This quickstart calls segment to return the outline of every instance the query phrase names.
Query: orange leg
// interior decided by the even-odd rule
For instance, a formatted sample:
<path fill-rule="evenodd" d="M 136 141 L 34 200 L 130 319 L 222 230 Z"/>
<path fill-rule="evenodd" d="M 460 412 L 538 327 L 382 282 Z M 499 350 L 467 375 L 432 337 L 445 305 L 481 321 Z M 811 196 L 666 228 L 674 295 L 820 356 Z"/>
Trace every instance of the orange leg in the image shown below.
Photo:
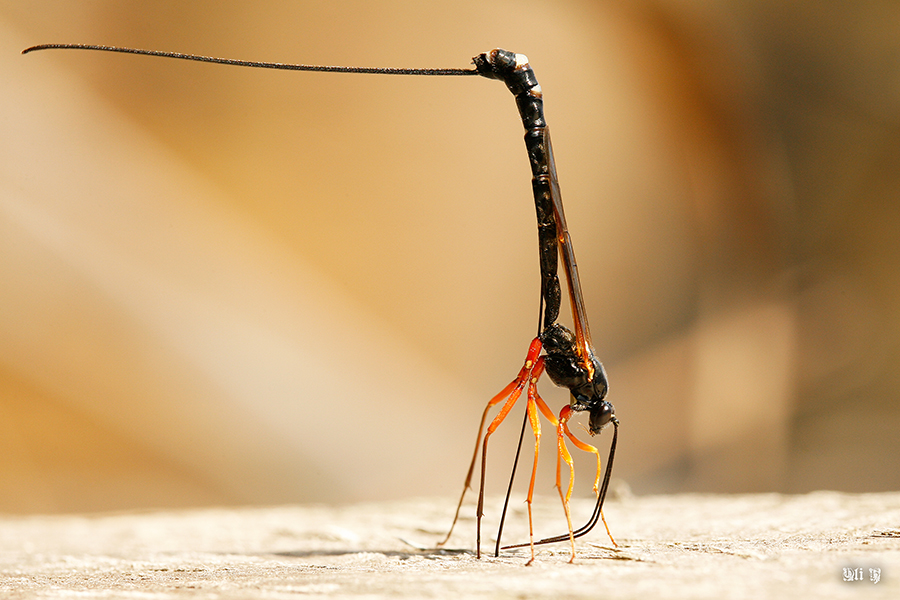
<path fill-rule="evenodd" d="M 569 503 L 573 489 L 574 481 L 574 466 L 571 456 L 566 447 L 564 435 L 570 439 L 578 448 L 586 452 L 593 453 L 597 459 L 597 469 L 593 489 L 596 498 L 599 493 L 599 483 L 602 472 L 602 462 L 598 450 L 594 447 L 581 441 L 574 436 L 569 429 L 567 423 L 574 413 L 569 405 L 560 410 L 557 432 L 558 444 L 557 479 L 557 485 L 567 518 L 569 529 L 569 534 L 572 547 L 572 555 L 570 562 L 574 560 L 575 555 L 573 531 L 571 525 Z M 569 468 L 569 482 L 566 494 L 563 495 L 561 485 L 561 461 L 565 461 Z M 614 546 L 618 547 L 609 529 L 601 510 L 601 516 L 608 535 Z"/>
<path fill-rule="evenodd" d="M 533 371 L 528 390 L 528 415 L 535 437 L 534 461 L 527 498 L 529 525 L 529 535 L 531 556 L 526 565 L 532 564 L 534 560 L 534 552 L 532 506 L 534 488 L 538 463 L 541 428 L 537 413 L 538 408 L 554 427 L 558 427 L 557 420 L 547 405 L 540 396 L 537 390 L 537 383 L 544 369 L 544 362 L 541 357 Z"/>
<path fill-rule="evenodd" d="M 563 428 L 567 437 L 581 450 L 592 453 L 597 457 L 597 470 L 593 487 L 596 498 L 599 493 L 598 488 L 602 470 L 602 461 L 598 450 L 593 446 L 585 443 L 579 440 L 572 434 L 568 428 L 567 423 L 562 422 Z M 614 539 L 605 520 L 602 510 L 600 514 L 608 536 L 614 546 L 619 547 Z M 570 486 L 569 494 L 571 494 L 571 481 Z"/>
<path fill-rule="evenodd" d="M 505 418 L 520 396 L 522 391 L 531 378 L 531 374 L 537 362 L 542 346 L 539 339 L 535 338 L 531 343 L 524 364 L 516 378 L 489 401 L 483 413 L 479 427 L 474 451 L 465 480 L 464 485 L 451 527 L 448 533 L 438 546 L 442 546 L 449 540 L 459 516 L 460 511 L 467 491 L 470 487 L 478 452 L 482 439 L 482 434 L 489 410 L 501 401 L 507 400 L 501 410 L 492 422 L 484 439 L 484 450 L 482 454 L 482 465 L 481 486 L 477 514 L 477 554 L 480 558 L 480 522 L 483 511 L 483 500 L 485 457 L 488 438 Z"/>
<path fill-rule="evenodd" d="M 566 422 L 571 416 L 571 409 L 568 405 L 561 409 L 557 429 L 557 441 L 558 449 L 557 464 L 556 485 L 563 505 L 566 518 L 571 548 L 571 552 L 570 563 L 574 561 L 575 555 L 574 535 L 572 526 L 569 502 L 573 488 L 574 480 L 574 467 L 572 458 L 565 444 L 564 431 L 568 431 Z M 561 464 L 564 460 L 569 468 L 569 480 L 567 492 L 563 494 L 561 483 Z M 597 488 L 595 484 L 595 493 Z"/>
<path fill-rule="evenodd" d="M 488 403 L 483 412 L 479 427 L 472 459 L 464 482 L 463 490 L 460 497 L 450 529 L 444 539 L 437 544 L 437 547 L 442 547 L 450 538 L 457 522 L 466 493 L 471 487 L 471 480 L 473 475 L 484 426 L 489 410 L 496 404 L 510 395 L 516 386 L 518 378 L 507 386 Z"/>
<path fill-rule="evenodd" d="M 505 403 L 489 426 L 484 436 L 482 447 L 481 473 L 479 495 L 476 516 L 476 556 L 480 559 L 481 524 L 481 520 L 483 516 L 484 494 L 487 450 L 490 437 L 504 420 L 519 398 L 523 388 L 530 379 L 530 373 L 527 373 L 525 379 L 517 383 L 513 391 L 509 396 Z M 526 361 L 526 365 L 533 365 L 533 361 Z"/>
<path fill-rule="evenodd" d="M 535 440 L 534 453 L 534 459 L 529 488 L 526 500 L 527 505 L 529 528 L 529 535 L 531 556 L 526 566 L 531 565 L 534 560 L 533 527 L 532 507 L 533 493 L 538 463 L 541 433 L 541 428 L 537 413 L 535 402 L 535 391 L 537 378 L 533 374 L 528 386 L 528 394 L 526 411 L 533 431 Z M 543 366 L 543 361 L 540 361 L 538 365 Z"/>

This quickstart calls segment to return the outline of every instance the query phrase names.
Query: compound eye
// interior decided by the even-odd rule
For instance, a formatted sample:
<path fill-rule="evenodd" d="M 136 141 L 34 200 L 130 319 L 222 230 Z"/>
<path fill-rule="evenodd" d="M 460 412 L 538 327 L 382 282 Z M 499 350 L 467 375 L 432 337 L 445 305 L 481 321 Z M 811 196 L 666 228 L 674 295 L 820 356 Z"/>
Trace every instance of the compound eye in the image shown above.
<path fill-rule="evenodd" d="M 609 402 L 604 400 L 591 409 L 589 423 L 591 435 L 595 435 L 610 423 L 615 414 L 613 405 Z"/>

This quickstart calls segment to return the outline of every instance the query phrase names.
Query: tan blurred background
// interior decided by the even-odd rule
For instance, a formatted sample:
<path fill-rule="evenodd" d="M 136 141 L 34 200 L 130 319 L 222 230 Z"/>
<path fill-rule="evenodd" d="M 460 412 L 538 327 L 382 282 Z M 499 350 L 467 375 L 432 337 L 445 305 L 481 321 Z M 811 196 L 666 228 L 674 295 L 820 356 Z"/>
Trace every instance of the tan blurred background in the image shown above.
<path fill-rule="evenodd" d="M 518 371 L 537 319 L 539 279 L 528 165 L 513 99 L 502 84 L 478 78 L 427 78 L 273 72 L 86 52 L 18 53 L 28 45 L 52 42 L 102 43 L 270 61 L 377 66 L 465 67 L 474 54 L 499 46 L 528 54 L 541 83 L 597 350 L 607 366 L 622 431 L 615 475 L 639 493 L 681 491 L 898 490 L 900 355 L 900 6 L 893 2 L 818 4 L 815 10 L 775 1 L 513 2 L 146 2 L 14 0 L 0 7 L 0 152 L 0 512 L 25 513 L 249 503 L 332 502 L 442 495 L 451 503 L 462 481 L 482 406 Z M 492 442 L 491 491 L 503 488 L 521 418 L 518 412 Z M 552 494 L 552 445 L 547 445 L 539 491 Z M 580 459 L 579 494 L 589 495 L 591 461 Z M 557 409 L 567 396 L 545 381 L 542 394 Z"/>

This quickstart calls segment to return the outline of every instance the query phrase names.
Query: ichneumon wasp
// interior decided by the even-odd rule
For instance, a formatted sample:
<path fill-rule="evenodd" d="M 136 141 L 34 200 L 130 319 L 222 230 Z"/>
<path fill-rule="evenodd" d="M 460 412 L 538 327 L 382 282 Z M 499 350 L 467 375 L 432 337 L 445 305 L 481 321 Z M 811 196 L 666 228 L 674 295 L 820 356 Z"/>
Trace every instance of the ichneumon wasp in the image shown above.
<path fill-rule="evenodd" d="M 480 54 L 473 59 L 474 68 L 422 69 L 324 66 L 245 61 L 167 52 L 82 44 L 47 44 L 27 48 L 23 53 L 47 49 L 82 49 L 157 56 L 232 65 L 286 70 L 386 74 L 448 76 L 476 75 L 502 81 L 513 94 L 525 129 L 525 143 L 533 175 L 532 182 L 538 226 L 541 290 L 538 334 L 530 344 L 524 364 L 516 378 L 488 402 L 481 417 L 475 448 L 450 530 L 438 546 L 444 545 L 450 538 L 472 478 L 479 451 L 481 455 L 480 485 L 476 517 L 476 554 L 480 557 L 481 534 L 488 441 L 525 391 L 526 398 L 526 423 L 530 423 L 535 439 L 534 459 L 527 499 L 530 538 L 528 543 L 513 545 L 503 549 L 530 546 L 532 563 L 535 545 L 569 540 L 571 547 L 571 562 L 575 556 L 574 538 L 587 534 L 602 517 L 603 504 L 608 488 L 617 442 L 618 424 L 612 404 L 605 399 L 608 389 L 606 373 L 593 349 L 572 242 L 567 228 L 548 128 L 544 116 L 541 88 L 525 56 L 500 49 Z M 533 541 L 532 503 L 541 433 L 538 411 L 557 429 L 557 466 L 556 485 L 563 505 L 568 527 L 568 533 Z M 596 498 L 594 511 L 585 526 L 573 529 L 569 505 L 574 483 L 574 465 L 566 445 L 566 438 L 580 449 L 596 455 L 597 469 L 593 488 Z M 605 473 L 598 449 L 577 439 L 570 431 L 568 422 L 575 412 L 589 412 L 589 431 L 593 436 L 611 423 L 614 428 Z M 570 401 L 556 417 L 538 393 L 537 383 L 544 371 L 556 385 L 570 390 Z M 563 262 L 575 332 L 557 322 L 562 298 L 560 281 L 557 273 L 559 258 Z M 503 404 L 485 432 L 484 428 L 490 408 Z M 569 467 L 568 489 L 562 491 L 562 462 Z M 495 551 L 498 556 L 506 509 L 504 505 Z"/>

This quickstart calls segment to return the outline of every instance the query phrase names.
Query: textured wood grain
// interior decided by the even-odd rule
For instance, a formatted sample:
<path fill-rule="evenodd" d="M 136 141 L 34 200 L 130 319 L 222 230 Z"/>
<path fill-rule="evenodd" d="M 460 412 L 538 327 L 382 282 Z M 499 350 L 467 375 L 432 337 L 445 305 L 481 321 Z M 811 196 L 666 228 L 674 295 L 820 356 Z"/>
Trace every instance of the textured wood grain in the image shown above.
<path fill-rule="evenodd" d="M 223 509 L 100 515 L 9 518 L 0 520 L 0 594 L 5 598 L 139 597 L 144 598 L 316 598 L 427 598 L 431 597 L 502 598 L 879 598 L 898 597 L 900 582 L 900 493 L 856 495 L 822 492 L 805 495 L 659 496 L 611 501 L 606 514 L 621 547 L 615 550 L 599 531 L 579 544 L 577 563 L 569 565 L 566 544 L 542 548 L 534 566 L 526 568 L 523 550 L 477 560 L 471 552 L 474 525 L 470 509 L 446 551 L 430 550 L 448 523 L 453 504 L 449 499 L 335 507 L 317 506 Z M 545 497 L 536 502 L 536 521 L 543 533 L 556 533 L 561 520 L 557 498 Z M 522 539 L 526 526 L 523 506 L 516 506 L 507 530 L 509 541 Z M 845 569 L 861 569 L 862 580 L 844 582 Z M 589 513 L 589 503 L 576 504 L 577 515 Z"/>

